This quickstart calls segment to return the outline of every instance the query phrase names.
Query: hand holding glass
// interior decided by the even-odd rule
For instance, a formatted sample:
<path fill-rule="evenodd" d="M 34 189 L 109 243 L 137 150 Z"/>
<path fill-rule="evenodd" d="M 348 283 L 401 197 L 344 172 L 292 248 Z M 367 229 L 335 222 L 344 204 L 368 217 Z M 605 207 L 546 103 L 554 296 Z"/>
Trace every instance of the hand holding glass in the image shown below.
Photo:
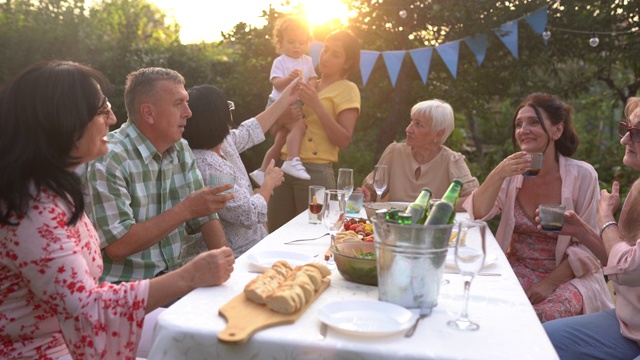
<path fill-rule="evenodd" d="M 214 187 L 226 184 L 230 184 L 235 186 L 235 176 L 221 173 L 217 173 L 215 174 L 211 174 L 209 178 L 209 186 Z M 234 192 L 234 186 L 232 188 L 221 192 L 218 194 L 226 194 Z"/>
<path fill-rule="evenodd" d="M 385 165 L 376 165 L 374 170 L 373 177 L 373 186 L 376 192 L 377 196 L 377 200 L 379 203 L 382 199 L 382 195 L 386 189 L 388 185 L 388 167 Z"/>
<path fill-rule="evenodd" d="M 472 280 L 482 268 L 484 264 L 486 253 L 486 237 L 487 225 L 485 221 L 467 220 L 459 222 L 459 227 L 458 234 L 466 233 L 466 239 L 460 236 L 457 237 L 455 251 L 455 263 L 464 279 L 464 303 L 462 311 L 457 319 L 448 321 L 448 326 L 459 330 L 472 331 L 479 329 L 479 324 L 473 322 L 469 319 L 468 314 L 469 291 Z"/>

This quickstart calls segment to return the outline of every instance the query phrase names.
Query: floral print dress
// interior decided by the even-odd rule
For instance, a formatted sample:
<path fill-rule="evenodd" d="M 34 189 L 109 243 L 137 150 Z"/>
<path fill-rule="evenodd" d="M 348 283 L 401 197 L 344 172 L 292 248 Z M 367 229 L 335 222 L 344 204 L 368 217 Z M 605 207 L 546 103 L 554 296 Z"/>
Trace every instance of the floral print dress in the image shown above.
<path fill-rule="evenodd" d="M 134 359 L 143 325 L 148 293 L 148 280 L 117 285 L 106 283 L 98 284 L 103 267 L 98 236 L 92 224 L 84 213 L 74 226 L 66 225 L 70 214 L 65 202 L 50 191 L 43 189 L 32 201 L 27 216 L 12 221 L 21 223 L 16 226 L 0 224 L 0 359 L 53 359 L 70 354 L 74 359 Z"/>
<path fill-rule="evenodd" d="M 528 289 L 534 284 L 546 278 L 556 267 L 555 255 L 556 239 L 537 229 L 533 217 L 526 213 L 520 203 L 516 200 L 514 209 L 515 225 L 510 246 L 507 257 L 515 273 L 524 289 Z M 581 294 L 577 288 L 569 282 L 564 282 L 542 301 L 533 305 L 535 311 L 542 323 L 554 319 L 573 316 L 582 314 L 583 299 Z"/>

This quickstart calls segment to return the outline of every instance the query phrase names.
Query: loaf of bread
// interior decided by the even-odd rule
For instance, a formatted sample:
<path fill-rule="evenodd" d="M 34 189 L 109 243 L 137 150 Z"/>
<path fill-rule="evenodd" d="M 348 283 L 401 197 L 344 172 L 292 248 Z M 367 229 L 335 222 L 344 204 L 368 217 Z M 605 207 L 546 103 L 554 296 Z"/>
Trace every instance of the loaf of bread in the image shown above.
<path fill-rule="evenodd" d="M 294 269 L 285 261 L 278 261 L 269 269 L 249 282 L 244 288 L 244 292 L 247 298 L 252 301 L 259 304 L 266 304 L 269 309 L 280 313 L 289 314 L 298 311 L 307 303 L 312 300 L 315 293 L 321 286 L 323 278 L 328 276 L 332 273 L 325 265 L 316 263 L 311 263 L 299 266 Z"/>

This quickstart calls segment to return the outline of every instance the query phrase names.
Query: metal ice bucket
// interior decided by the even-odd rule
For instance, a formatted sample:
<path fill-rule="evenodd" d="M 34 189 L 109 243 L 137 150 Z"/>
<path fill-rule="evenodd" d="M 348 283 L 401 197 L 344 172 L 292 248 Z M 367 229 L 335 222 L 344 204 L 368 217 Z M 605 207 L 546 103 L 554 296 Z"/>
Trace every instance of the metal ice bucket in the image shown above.
<path fill-rule="evenodd" d="M 436 305 L 442 280 L 442 275 L 453 224 L 431 226 L 396 224 L 377 218 L 373 220 L 377 265 L 379 300 L 396 304 L 411 309 L 420 309 L 420 314 L 429 314 Z"/>

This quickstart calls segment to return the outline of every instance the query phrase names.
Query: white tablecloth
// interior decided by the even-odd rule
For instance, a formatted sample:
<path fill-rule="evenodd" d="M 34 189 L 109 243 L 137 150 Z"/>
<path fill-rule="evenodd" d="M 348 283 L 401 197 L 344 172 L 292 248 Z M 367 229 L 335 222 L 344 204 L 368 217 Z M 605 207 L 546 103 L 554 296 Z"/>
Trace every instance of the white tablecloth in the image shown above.
<path fill-rule="evenodd" d="M 447 321 L 457 317 L 462 306 L 463 294 L 462 276 L 455 274 L 444 274 L 450 283 L 442 286 L 437 306 L 431 315 L 421 321 L 413 337 L 405 338 L 402 333 L 384 337 L 361 337 L 344 334 L 330 329 L 325 340 L 318 340 L 320 324 L 316 314 L 320 306 L 337 300 L 360 299 L 378 299 L 377 287 L 348 282 L 335 270 L 331 276 L 331 284 L 294 324 L 268 328 L 257 332 L 245 344 L 225 344 L 217 340 L 217 334 L 225 328 L 226 322 L 218 313 L 219 308 L 242 291 L 245 284 L 257 275 L 247 257 L 253 251 L 274 250 L 298 251 L 322 258 L 330 243 L 328 236 L 318 240 L 289 245 L 282 244 L 293 239 L 319 236 L 327 231 L 322 225 L 307 224 L 308 213 L 303 212 L 287 224 L 271 234 L 242 256 L 238 258 L 231 278 L 221 286 L 197 289 L 180 300 L 161 314 L 154 335 L 153 344 L 148 359 L 186 360 L 199 359 L 521 359 L 537 359 L 552 360 L 558 357 L 504 255 L 490 233 L 487 251 L 497 257 L 497 261 L 482 271 L 501 273 L 499 277 L 477 276 L 472 283 L 469 310 L 469 317 L 480 324 L 480 330 L 473 332 L 464 332 L 451 329 L 446 325 Z"/>

